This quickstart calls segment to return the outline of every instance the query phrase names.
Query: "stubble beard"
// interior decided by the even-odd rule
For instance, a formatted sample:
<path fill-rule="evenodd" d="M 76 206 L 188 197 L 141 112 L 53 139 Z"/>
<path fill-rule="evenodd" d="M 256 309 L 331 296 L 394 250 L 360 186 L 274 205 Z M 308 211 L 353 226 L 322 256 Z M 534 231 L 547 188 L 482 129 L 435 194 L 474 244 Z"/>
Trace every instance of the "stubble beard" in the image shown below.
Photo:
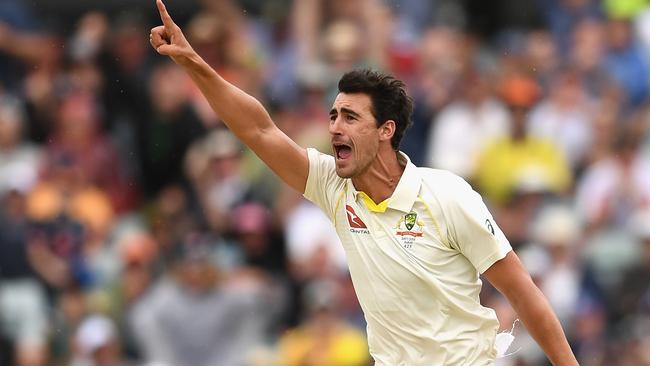
<path fill-rule="evenodd" d="M 353 178 L 355 176 L 355 172 L 353 171 L 352 171 L 348 173 L 344 172 L 344 169 L 341 169 L 337 167 L 336 170 L 336 174 L 341 178 L 345 179 L 349 178 Z"/>
<path fill-rule="evenodd" d="M 339 168 L 340 167 L 336 166 L 336 174 L 341 178 L 345 179 L 349 179 L 357 177 L 363 174 L 368 171 L 368 170 L 372 164 L 372 160 L 367 161 L 362 165 L 359 161 L 355 159 L 355 162 L 347 164 L 352 164 L 355 166 L 347 168 L 352 168 L 351 170 Z"/>

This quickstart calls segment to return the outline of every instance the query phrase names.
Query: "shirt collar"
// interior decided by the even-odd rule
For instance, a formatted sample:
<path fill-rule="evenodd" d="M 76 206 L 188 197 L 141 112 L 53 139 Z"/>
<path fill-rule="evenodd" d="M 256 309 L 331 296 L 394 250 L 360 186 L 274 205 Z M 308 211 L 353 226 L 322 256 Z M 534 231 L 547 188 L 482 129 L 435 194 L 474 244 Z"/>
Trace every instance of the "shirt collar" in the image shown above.
<path fill-rule="evenodd" d="M 412 163 L 407 155 L 400 151 L 399 154 L 399 159 L 406 162 L 404 171 L 392 195 L 387 200 L 387 207 L 393 209 L 401 211 L 406 213 L 410 212 L 419 194 L 421 183 L 421 177 L 417 167 Z M 355 201 L 361 192 L 360 192 L 355 189 L 351 179 L 347 179 L 348 190 L 353 193 Z"/>

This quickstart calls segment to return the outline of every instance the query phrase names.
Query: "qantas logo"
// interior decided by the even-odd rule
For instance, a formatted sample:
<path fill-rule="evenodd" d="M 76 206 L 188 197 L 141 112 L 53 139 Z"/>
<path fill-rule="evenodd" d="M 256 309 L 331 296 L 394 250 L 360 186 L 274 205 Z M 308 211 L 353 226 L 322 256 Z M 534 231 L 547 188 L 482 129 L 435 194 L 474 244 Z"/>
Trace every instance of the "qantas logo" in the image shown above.
<path fill-rule="evenodd" d="M 350 226 L 349 232 L 356 234 L 365 234 L 369 236 L 370 232 L 366 225 L 356 213 L 352 207 L 348 205 L 345 205 L 348 222 Z"/>
<path fill-rule="evenodd" d="M 346 212 L 349 224 L 351 228 L 364 229 L 368 228 L 367 227 L 366 225 L 356 213 L 352 207 L 348 205 L 346 205 Z"/>

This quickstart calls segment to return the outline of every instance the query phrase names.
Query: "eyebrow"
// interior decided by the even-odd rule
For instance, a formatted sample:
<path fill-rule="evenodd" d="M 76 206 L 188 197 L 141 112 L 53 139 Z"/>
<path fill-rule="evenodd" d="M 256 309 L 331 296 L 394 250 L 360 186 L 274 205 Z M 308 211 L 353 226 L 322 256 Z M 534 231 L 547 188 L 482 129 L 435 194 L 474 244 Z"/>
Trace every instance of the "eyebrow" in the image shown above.
<path fill-rule="evenodd" d="M 341 110 L 342 113 L 348 114 L 354 117 L 358 118 L 362 117 L 359 114 L 351 109 L 344 107 L 342 107 Z M 335 108 L 332 108 L 329 113 L 330 117 L 332 115 L 337 114 L 337 112 Z"/>

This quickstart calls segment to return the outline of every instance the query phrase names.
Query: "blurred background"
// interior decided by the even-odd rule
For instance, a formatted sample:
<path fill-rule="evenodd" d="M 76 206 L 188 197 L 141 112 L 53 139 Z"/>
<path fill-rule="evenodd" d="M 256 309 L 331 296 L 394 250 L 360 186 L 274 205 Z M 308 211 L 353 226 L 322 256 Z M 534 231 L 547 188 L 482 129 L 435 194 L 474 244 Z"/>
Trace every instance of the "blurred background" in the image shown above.
<path fill-rule="evenodd" d="M 149 366 L 369 366 L 364 323 L 348 274 L 344 254 L 329 221 L 319 210 L 285 186 L 228 132 L 184 73 L 148 46 L 149 28 L 160 23 L 153 1 L 1 0 L 0 9 L 0 365 Z M 467 179 L 484 197 L 496 220 L 559 316 L 581 365 L 650 365 L 650 3 L 643 0 L 460 0 L 218 0 L 168 1 L 169 10 L 197 51 L 224 77 L 261 100 L 281 129 L 301 144 L 329 152 L 327 117 L 341 73 L 363 65 L 387 71 L 406 81 L 416 104 L 413 127 L 401 146 L 415 164 L 451 170 Z M 498 365 L 539 366 L 549 363 L 521 325 L 517 325 L 513 354 Z M 516 316 L 504 298 L 485 282 L 481 301 L 496 310 L 503 329 L 510 329 Z"/>

